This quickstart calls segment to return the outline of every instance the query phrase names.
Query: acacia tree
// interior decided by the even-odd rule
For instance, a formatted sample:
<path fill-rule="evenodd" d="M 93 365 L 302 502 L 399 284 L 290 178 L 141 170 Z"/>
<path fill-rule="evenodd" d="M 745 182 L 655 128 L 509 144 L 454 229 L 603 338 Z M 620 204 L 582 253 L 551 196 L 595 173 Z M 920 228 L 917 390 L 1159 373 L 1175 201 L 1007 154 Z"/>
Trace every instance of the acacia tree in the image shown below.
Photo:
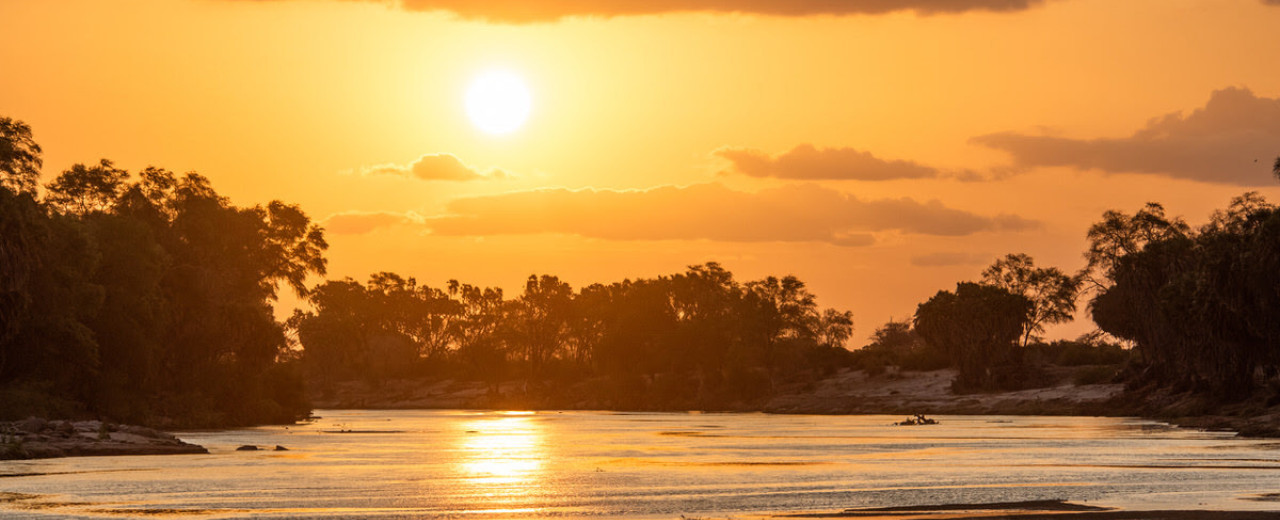
<path fill-rule="evenodd" d="M 847 342 L 852 335 L 854 328 L 853 311 L 842 311 L 835 309 L 829 308 L 824 310 L 818 324 L 816 334 L 818 344 L 828 348 L 845 348 Z"/>
<path fill-rule="evenodd" d="M 1020 345 L 1026 347 L 1035 334 L 1043 332 L 1047 325 L 1069 322 L 1073 320 L 1076 298 L 1082 282 L 1080 277 L 1067 275 L 1057 268 L 1037 268 L 1032 258 L 1025 254 L 1008 254 L 983 271 L 983 283 L 1003 288 L 1013 293 L 1022 295 L 1032 302 L 1033 308 L 1024 325 Z"/>

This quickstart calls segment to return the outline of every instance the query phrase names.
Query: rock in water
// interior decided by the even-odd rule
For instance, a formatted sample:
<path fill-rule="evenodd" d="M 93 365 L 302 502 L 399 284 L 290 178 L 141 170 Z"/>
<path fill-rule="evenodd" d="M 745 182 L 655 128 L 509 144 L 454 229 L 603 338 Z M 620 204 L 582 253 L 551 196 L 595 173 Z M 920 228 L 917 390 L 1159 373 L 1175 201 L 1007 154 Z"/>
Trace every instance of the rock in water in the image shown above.
<path fill-rule="evenodd" d="M 235 450 L 238 451 L 258 451 L 259 447 L 255 445 L 242 445 Z"/>

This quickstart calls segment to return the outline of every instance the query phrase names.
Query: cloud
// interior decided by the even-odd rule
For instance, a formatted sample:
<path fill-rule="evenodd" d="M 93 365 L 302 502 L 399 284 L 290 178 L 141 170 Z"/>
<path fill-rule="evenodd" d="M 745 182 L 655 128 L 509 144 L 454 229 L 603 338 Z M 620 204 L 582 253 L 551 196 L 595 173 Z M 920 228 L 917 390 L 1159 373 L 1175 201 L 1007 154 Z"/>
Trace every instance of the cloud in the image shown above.
<path fill-rule="evenodd" d="M 942 267 L 976 265 L 981 265 L 994 260 L 994 256 L 986 253 L 956 252 L 936 252 L 912 257 L 909 264 L 919 267 Z"/>
<path fill-rule="evenodd" d="M 424 223 L 434 234 L 450 236 L 476 236 L 554 233 L 613 240 L 708 240 L 738 242 L 819 242 L 842 246 L 866 246 L 874 242 L 873 232 L 960 236 L 989 231 L 1019 231 L 1035 228 L 1038 223 L 1012 215 L 989 217 L 946 207 L 936 200 L 922 203 L 908 198 L 867 200 L 813 185 L 791 185 L 753 193 L 731 190 L 719 184 L 702 184 L 685 187 L 666 186 L 645 190 L 544 189 L 456 199 L 447 205 L 445 215 L 425 219 Z"/>
<path fill-rule="evenodd" d="M 685 12 L 736 13 L 792 17 L 826 15 L 883 14 L 908 10 L 921 15 L 952 14 L 973 11 L 1008 12 L 1025 10 L 1045 0 L 607 0 L 493 0 L 487 1 L 463 0 L 368 0 L 395 6 L 411 11 L 450 12 L 465 19 L 476 19 L 504 23 L 525 23 L 550 22 L 573 17 L 603 18 Z"/>
<path fill-rule="evenodd" d="M 392 175 L 411 176 L 425 180 L 466 181 L 485 180 L 502 180 L 508 178 L 509 174 L 499 169 L 495 169 L 483 174 L 461 162 L 458 158 L 450 154 L 425 154 L 408 165 L 387 164 L 363 168 L 361 172 L 366 175 Z"/>
<path fill-rule="evenodd" d="M 939 170 L 910 161 L 880 159 L 867 152 L 849 148 L 817 148 L 809 144 L 801 144 L 791 150 L 775 156 L 756 150 L 739 148 L 721 148 L 713 154 L 730 161 L 733 172 L 753 177 L 770 177 L 784 179 L 822 180 L 862 180 L 873 181 L 938 177 Z"/>
<path fill-rule="evenodd" d="M 1152 119 L 1143 128 L 1124 138 L 1076 139 L 1009 132 L 975 137 L 972 142 L 1011 153 L 1016 167 L 1066 166 L 1082 169 L 1094 169 L 1109 173 L 1145 173 L 1206 182 L 1247 186 L 1268 185 L 1274 182 L 1270 173 L 1271 159 L 1280 154 L 1280 99 L 1261 98 L 1244 88 L 1229 88 L 1213 92 L 1207 104 L 1185 116 L 1178 112 Z"/>
<path fill-rule="evenodd" d="M 400 225 L 421 223 L 423 218 L 415 213 L 372 212 L 348 211 L 331 215 L 321 222 L 321 226 L 329 233 L 337 235 L 357 235 L 370 233 L 378 229 Z"/>

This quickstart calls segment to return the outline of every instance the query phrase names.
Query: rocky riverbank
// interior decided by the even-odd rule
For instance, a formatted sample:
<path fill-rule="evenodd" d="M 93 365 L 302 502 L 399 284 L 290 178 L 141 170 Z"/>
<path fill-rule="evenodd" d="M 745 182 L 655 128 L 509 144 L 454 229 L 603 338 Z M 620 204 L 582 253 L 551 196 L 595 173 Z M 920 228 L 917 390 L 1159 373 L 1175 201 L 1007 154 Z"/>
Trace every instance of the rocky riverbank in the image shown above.
<path fill-rule="evenodd" d="M 0 423 L 0 460 L 48 458 L 75 456 L 140 455 L 175 454 L 199 454 L 208 453 L 205 448 L 182 441 L 171 434 L 140 426 L 120 425 L 95 421 L 77 421 L 47 420 L 33 417 L 24 420 Z"/>

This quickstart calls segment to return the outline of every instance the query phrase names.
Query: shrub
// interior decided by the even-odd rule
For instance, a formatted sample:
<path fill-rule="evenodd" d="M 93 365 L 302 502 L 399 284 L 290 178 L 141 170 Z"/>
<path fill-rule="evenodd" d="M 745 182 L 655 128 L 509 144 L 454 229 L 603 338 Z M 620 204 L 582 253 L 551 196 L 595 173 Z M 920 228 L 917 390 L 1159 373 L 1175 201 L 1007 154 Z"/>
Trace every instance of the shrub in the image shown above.
<path fill-rule="evenodd" d="M 1114 380 L 1118 372 L 1117 366 L 1103 365 L 1095 365 L 1093 366 L 1086 366 L 1076 370 L 1074 376 L 1074 383 L 1078 385 L 1084 385 L 1108 383 Z"/>

